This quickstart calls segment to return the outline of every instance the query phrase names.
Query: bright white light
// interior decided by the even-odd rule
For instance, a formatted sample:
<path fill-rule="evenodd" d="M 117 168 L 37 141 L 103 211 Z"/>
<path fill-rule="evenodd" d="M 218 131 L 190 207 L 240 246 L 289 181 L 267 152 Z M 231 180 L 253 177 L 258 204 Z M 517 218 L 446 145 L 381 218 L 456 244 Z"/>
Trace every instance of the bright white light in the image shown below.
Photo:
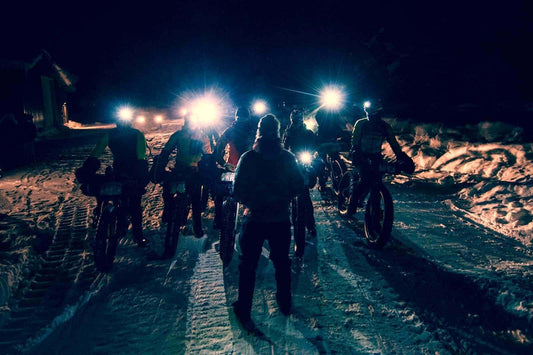
<path fill-rule="evenodd" d="M 298 157 L 301 163 L 302 162 L 304 164 L 311 164 L 313 156 L 310 152 L 306 151 L 302 152 L 301 152 Z"/>
<path fill-rule="evenodd" d="M 265 113 L 267 109 L 267 106 L 265 102 L 260 100 L 259 100 L 254 103 L 252 108 L 254 113 L 257 115 L 261 115 Z"/>
<path fill-rule="evenodd" d="M 183 116 L 187 115 L 188 111 L 186 108 L 181 108 L 180 111 L 180 115 Z"/>
<path fill-rule="evenodd" d="M 371 106 L 371 102 L 369 101 L 365 101 L 364 104 L 364 108 L 369 108 Z"/>
<path fill-rule="evenodd" d="M 220 112 L 219 108 L 217 104 L 217 100 L 208 96 L 204 96 L 194 101 L 191 106 L 191 118 L 194 123 L 198 125 L 204 126 L 213 124 L 217 121 L 220 116 Z"/>
<path fill-rule="evenodd" d="M 146 120 L 145 116 L 139 115 L 141 116 L 137 116 L 136 121 L 136 122 L 140 124 L 144 124 L 146 121 Z"/>
<path fill-rule="evenodd" d="M 333 86 L 329 86 L 324 88 L 320 94 L 320 100 L 322 105 L 326 108 L 332 110 L 337 110 L 341 108 L 343 101 L 344 95 L 340 88 Z"/>
<path fill-rule="evenodd" d="M 124 121 L 131 121 L 133 118 L 133 110 L 129 107 L 123 107 L 119 109 L 118 113 L 119 119 L 120 119 Z"/>
<path fill-rule="evenodd" d="M 164 118 L 162 115 L 156 115 L 154 118 L 155 123 L 162 123 Z"/>
<path fill-rule="evenodd" d="M 303 122 L 306 128 L 314 132 L 316 131 L 317 127 L 317 123 L 315 119 L 306 119 L 308 120 L 304 120 Z"/>

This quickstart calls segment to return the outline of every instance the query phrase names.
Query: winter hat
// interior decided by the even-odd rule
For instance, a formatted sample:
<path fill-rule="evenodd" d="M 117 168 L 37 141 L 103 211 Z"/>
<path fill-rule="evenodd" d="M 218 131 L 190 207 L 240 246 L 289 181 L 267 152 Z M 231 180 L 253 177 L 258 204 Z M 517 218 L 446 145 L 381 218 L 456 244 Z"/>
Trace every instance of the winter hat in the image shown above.
<path fill-rule="evenodd" d="M 264 138 L 268 139 L 276 138 L 280 138 L 279 128 L 280 130 L 280 123 L 278 119 L 272 114 L 268 114 L 261 118 L 258 125 L 257 138 Z"/>

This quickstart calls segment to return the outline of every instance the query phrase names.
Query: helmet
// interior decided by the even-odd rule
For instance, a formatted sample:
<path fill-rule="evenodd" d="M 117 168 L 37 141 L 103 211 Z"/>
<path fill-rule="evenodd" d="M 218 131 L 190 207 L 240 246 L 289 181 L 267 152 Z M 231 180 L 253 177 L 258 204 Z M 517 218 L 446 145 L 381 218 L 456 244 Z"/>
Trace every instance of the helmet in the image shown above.
<path fill-rule="evenodd" d="M 239 107 L 238 107 L 235 113 L 235 119 L 236 121 L 243 120 L 249 120 L 250 118 L 250 112 L 248 108 L 241 106 Z"/>
<path fill-rule="evenodd" d="M 363 108 L 369 119 L 374 118 L 381 118 L 383 113 L 383 105 L 381 100 L 377 100 L 373 102 L 367 101 L 364 103 Z"/>
<path fill-rule="evenodd" d="M 290 119 L 292 124 L 301 123 L 303 122 L 303 111 L 299 109 L 293 109 L 291 113 L 290 114 Z"/>

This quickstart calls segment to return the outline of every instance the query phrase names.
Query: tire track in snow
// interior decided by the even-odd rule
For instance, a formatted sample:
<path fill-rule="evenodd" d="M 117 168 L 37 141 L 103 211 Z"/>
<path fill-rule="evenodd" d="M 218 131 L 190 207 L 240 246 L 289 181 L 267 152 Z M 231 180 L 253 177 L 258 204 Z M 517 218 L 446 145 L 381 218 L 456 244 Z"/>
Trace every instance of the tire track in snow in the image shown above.
<path fill-rule="evenodd" d="M 27 350 L 43 341 L 56 327 L 70 319 L 78 307 L 86 302 L 87 295 L 83 294 L 80 299 L 74 299 L 88 289 L 96 276 L 93 269 L 86 266 L 91 263 L 85 250 L 86 244 L 87 232 L 88 206 L 78 206 L 77 201 L 68 200 L 61 207 L 55 234 L 49 248 L 43 257 L 43 263 L 24 292 L 16 307 L 10 314 L 9 319 L 0 330 L 0 345 L 18 350 Z"/>
<path fill-rule="evenodd" d="M 325 320 L 327 324 L 323 327 L 329 329 L 331 337 L 342 344 L 342 337 L 349 336 L 350 338 L 343 341 L 347 344 L 359 344 L 360 349 L 348 349 L 352 351 L 361 351 L 374 353 L 404 351 L 409 348 L 421 350 L 414 339 L 425 329 L 413 310 L 401 306 L 397 307 L 397 298 L 389 293 L 387 284 L 382 278 L 364 259 L 360 254 L 352 255 L 349 262 L 343 243 L 350 242 L 360 237 L 342 223 L 334 214 L 338 213 L 333 206 L 325 206 L 321 203 L 315 205 L 315 213 L 318 235 L 317 242 L 318 264 L 318 277 L 322 286 L 322 296 L 328 313 L 333 311 L 337 316 L 328 315 Z M 313 201 L 322 200 L 316 191 L 312 191 Z M 339 240 L 336 235 L 345 235 L 345 239 Z M 345 322 L 338 321 L 345 318 Z M 405 336 L 410 333 L 414 336 Z"/>
<path fill-rule="evenodd" d="M 212 352 L 227 353 L 254 353 L 250 345 L 233 336 L 224 286 L 224 278 L 222 264 L 215 249 L 211 248 L 207 252 L 199 254 L 199 260 L 195 266 L 193 275 L 190 280 L 191 290 L 189 297 L 187 315 L 186 337 L 187 341 L 186 353 Z"/>

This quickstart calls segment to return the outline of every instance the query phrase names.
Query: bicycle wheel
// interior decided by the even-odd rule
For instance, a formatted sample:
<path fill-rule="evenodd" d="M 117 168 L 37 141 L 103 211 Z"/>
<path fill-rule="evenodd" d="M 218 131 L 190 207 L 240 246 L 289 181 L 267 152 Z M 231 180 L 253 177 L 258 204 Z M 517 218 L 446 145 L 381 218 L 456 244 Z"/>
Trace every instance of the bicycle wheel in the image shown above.
<path fill-rule="evenodd" d="M 234 201 L 224 201 L 222 208 L 222 226 L 220 230 L 219 241 L 219 254 L 222 261 L 224 268 L 231 262 L 233 256 L 235 243 L 235 222 L 237 210 L 236 209 L 236 205 Z"/>
<path fill-rule="evenodd" d="M 302 199 L 298 196 L 293 199 L 292 204 L 292 209 L 294 237 L 294 242 L 295 256 L 299 257 L 303 256 L 305 249 L 305 229 L 306 225 L 305 212 L 305 206 Z"/>
<path fill-rule="evenodd" d="M 336 159 L 331 161 L 331 168 L 330 172 L 333 191 L 334 191 L 336 195 L 338 195 L 340 190 L 340 183 L 343 175 L 346 170 L 346 167 L 343 161 Z"/>
<path fill-rule="evenodd" d="M 101 215 L 98 223 L 94 246 L 93 249 L 95 266 L 99 271 L 106 272 L 110 270 L 112 266 L 116 252 L 118 241 L 118 215 L 111 204 L 106 204 L 102 209 Z"/>
<path fill-rule="evenodd" d="M 185 207 L 184 204 L 185 204 L 183 196 L 179 196 L 172 199 L 169 205 L 169 218 L 167 224 L 166 234 L 165 239 L 165 244 L 163 256 L 165 258 L 172 258 L 176 252 L 179 236 L 180 230 L 183 225 L 183 211 Z"/>
<path fill-rule="evenodd" d="M 392 198 L 390 193 L 382 183 L 376 188 L 372 189 L 366 205 L 364 230 L 368 245 L 372 248 L 377 249 L 381 249 L 389 240 L 391 236 L 393 221 L 393 205 Z"/>
<path fill-rule="evenodd" d="M 337 205 L 339 213 L 343 214 L 347 212 L 348 206 L 350 199 L 351 195 L 350 186 L 350 178 L 351 180 L 350 174 L 346 173 L 342 177 L 339 184 L 339 192 L 337 196 Z"/>

